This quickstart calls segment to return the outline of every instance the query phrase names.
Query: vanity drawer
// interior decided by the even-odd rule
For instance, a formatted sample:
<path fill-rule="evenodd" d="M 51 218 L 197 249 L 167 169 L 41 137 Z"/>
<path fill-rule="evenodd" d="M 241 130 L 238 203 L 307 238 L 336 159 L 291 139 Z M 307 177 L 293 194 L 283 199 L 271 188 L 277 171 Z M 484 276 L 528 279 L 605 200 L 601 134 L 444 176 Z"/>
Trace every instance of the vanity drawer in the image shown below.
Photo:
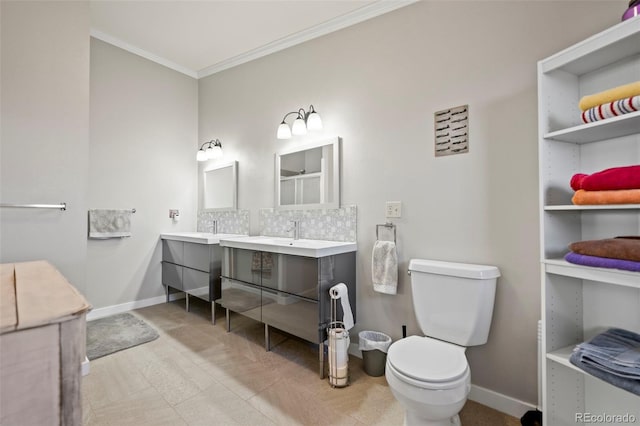
<path fill-rule="evenodd" d="M 269 270 L 263 269 L 262 286 L 271 289 L 297 295 L 316 300 L 318 299 L 318 259 L 306 257 L 286 255 L 271 253 L 263 253 L 263 268 L 268 265 L 272 265 Z"/>
<path fill-rule="evenodd" d="M 263 262 L 262 257 L 263 253 L 259 251 L 232 248 L 224 247 L 225 257 L 225 261 L 222 268 L 222 275 L 228 278 L 252 284 L 261 285 Z M 271 268 L 268 272 L 271 273 Z"/>
<path fill-rule="evenodd" d="M 166 262 L 162 262 L 162 284 L 179 290 L 183 290 L 183 267 L 170 263 Z"/>
<path fill-rule="evenodd" d="M 319 305 L 317 301 L 311 300 L 282 292 L 269 290 L 263 288 L 262 293 L 262 322 L 269 325 L 282 330 L 311 342 L 319 343 L 322 335 L 322 331 L 319 324 Z"/>
<path fill-rule="evenodd" d="M 162 252 L 162 261 L 169 262 L 177 264 L 184 264 L 183 261 L 184 257 L 183 256 L 184 242 L 180 241 L 168 240 L 162 240 L 163 249 Z"/>
<path fill-rule="evenodd" d="M 221 297 L 215 301 L 225 308 L 235 312 L 239 313 L 261 322 L 261 304 L 262 300 L 260 287 L 230 279 L 223 276 L 221 286 Z"/>
<path fill-rule="evenodd" d="M 197 290 L 204 289 L 208 292 L 210 284 L 210 275 L 207 273 L 185 267 L 183 270 L 183 291 L 188 292 L 193 292 Z M 196 293 L 200 294 L 201 290 Z"/>
<path fill-rule="evenodd" d="M 209 271 L 210 269 L 211 259 L 210 246 L 208 245 L 185 242 L 184 245 L 184 266 L 202 271 Z"/>

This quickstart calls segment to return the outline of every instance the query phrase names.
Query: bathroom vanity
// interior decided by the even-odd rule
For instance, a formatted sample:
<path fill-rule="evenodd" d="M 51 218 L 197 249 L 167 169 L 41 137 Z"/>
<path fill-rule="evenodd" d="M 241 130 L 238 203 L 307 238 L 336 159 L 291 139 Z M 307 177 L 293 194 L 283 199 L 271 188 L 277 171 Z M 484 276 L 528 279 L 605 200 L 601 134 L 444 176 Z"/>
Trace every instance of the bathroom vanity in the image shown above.
<path fill-rule="evenodd" d="M 329 288 L 339 283 L 347 285 L 350 305 L 356 320 L 355 261 L 356 243 L 313 240 L 294 240 L 290 238 L 248 237 L 240 239 L 224 239 L 220 241 L 222 252 L 222 272 L 220 297 L 214 300 L 226 309 L 227 331 L 231 330 L 230 311 L 236 312 L 265 324 L 265 349 L 270 350 L 270 327 L 274 327 L 287 333 L 319 345 L 319 365 L 320 377 L 324 378 L 324 350 L 323 343 L 326 339 L 326 329 L 331 317 Z M 337 302 L 337 318 L 342 319 L 342 309 Z"/>
<path fill-rule="evenodd" d="M 162 244 L 162 283 L 166 288 L 167 303 L 172 291 L 184 292 L 186 297 L 186 309 L 189 310 L 189 297 L 194 296 L 210 302 L 212 307 L 212 323 L 215 323 L 215 305 L 214 300 L 220 297 L 220 278 L 222 254 L 222 250 L 219 244 L 221 238 L 230 237 L 241 237 L 234 234 L 220 234 L 188 232 L 168 233 L 161 234 Z"/>

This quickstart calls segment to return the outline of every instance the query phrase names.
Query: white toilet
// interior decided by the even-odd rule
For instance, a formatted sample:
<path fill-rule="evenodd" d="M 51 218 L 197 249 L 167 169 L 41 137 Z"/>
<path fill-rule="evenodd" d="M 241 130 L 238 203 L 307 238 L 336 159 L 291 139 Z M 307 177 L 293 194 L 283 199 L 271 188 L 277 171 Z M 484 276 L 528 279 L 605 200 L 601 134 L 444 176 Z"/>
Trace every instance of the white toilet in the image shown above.
<path fill-rule="evenodd" d="M 405 424 L 410 426 L 417 425 L 442 426 L 460 425 L 459 413 L 466 401 L 470 390 L 470 372 L 465 353 L 466 347 L 485 344 L 487 340 L 492 316 L 497 278 L 501 275 L 499 269 L 493 266 L 457 263 L 430 260 L 412 259 L 409 264 L 414 309 L 418 323 L 425 336 L 411 336 L 394 342 L 388 350 L 385 375 L 393 395 L 405 408 Z"/>

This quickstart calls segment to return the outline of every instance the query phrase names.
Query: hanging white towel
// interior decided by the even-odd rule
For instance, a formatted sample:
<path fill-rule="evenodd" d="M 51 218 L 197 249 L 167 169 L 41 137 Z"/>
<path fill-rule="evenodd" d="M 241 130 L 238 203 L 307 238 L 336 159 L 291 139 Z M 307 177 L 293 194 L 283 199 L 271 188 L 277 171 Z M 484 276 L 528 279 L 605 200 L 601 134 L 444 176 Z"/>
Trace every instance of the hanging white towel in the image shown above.
<path fill-rule="evenodd" d="M 389 241 L 375 241 L 372 254 L 372 275 L 373 287 L 375 291 L 382 293 L 395 295 L 397 291 L 398 273 L 398 262 L 395 242 Z"/>
<path fill-rule="evenodd" d="M 131 218 L 132 210 L 117 210 L 93 209 L 89 211 L 89 238 L 96 239 L 118 238 L 131 236 Z"/>

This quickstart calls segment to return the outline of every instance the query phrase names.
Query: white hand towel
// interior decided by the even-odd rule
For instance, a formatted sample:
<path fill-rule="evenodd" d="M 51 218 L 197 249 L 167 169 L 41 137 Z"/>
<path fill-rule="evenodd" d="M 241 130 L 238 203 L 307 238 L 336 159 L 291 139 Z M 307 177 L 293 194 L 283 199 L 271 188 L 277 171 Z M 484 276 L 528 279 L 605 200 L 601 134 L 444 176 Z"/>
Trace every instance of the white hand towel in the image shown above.
<path fill-rule="evenodd" d="M 132 210 L 118 210 L 92 209 L 89 212 L 89 238 L 94 239 L 102 239 L 124 237 L 131 237 L 131 220 Z"/>
<path fill-rule="evenodd" d="M 372 257 L 372 278 L 374 290 L 382 293 L 395 295 L 397 291 L 398 273 L 398 262 L 395 242 L 387 241 L 376 241 L 373 248 Z"/>
<path fill-rule="evenodd" d="M 330 297 L 333 299 L 340 299 L 343 312 L 343 322 L 345 330 L 351 329 L 354 325 L 354 321 L 352 312 L 349 301 L 348 293 L 348 289 L 344 283 L 340 283 L 335 285 L 329 289 Z"/>

